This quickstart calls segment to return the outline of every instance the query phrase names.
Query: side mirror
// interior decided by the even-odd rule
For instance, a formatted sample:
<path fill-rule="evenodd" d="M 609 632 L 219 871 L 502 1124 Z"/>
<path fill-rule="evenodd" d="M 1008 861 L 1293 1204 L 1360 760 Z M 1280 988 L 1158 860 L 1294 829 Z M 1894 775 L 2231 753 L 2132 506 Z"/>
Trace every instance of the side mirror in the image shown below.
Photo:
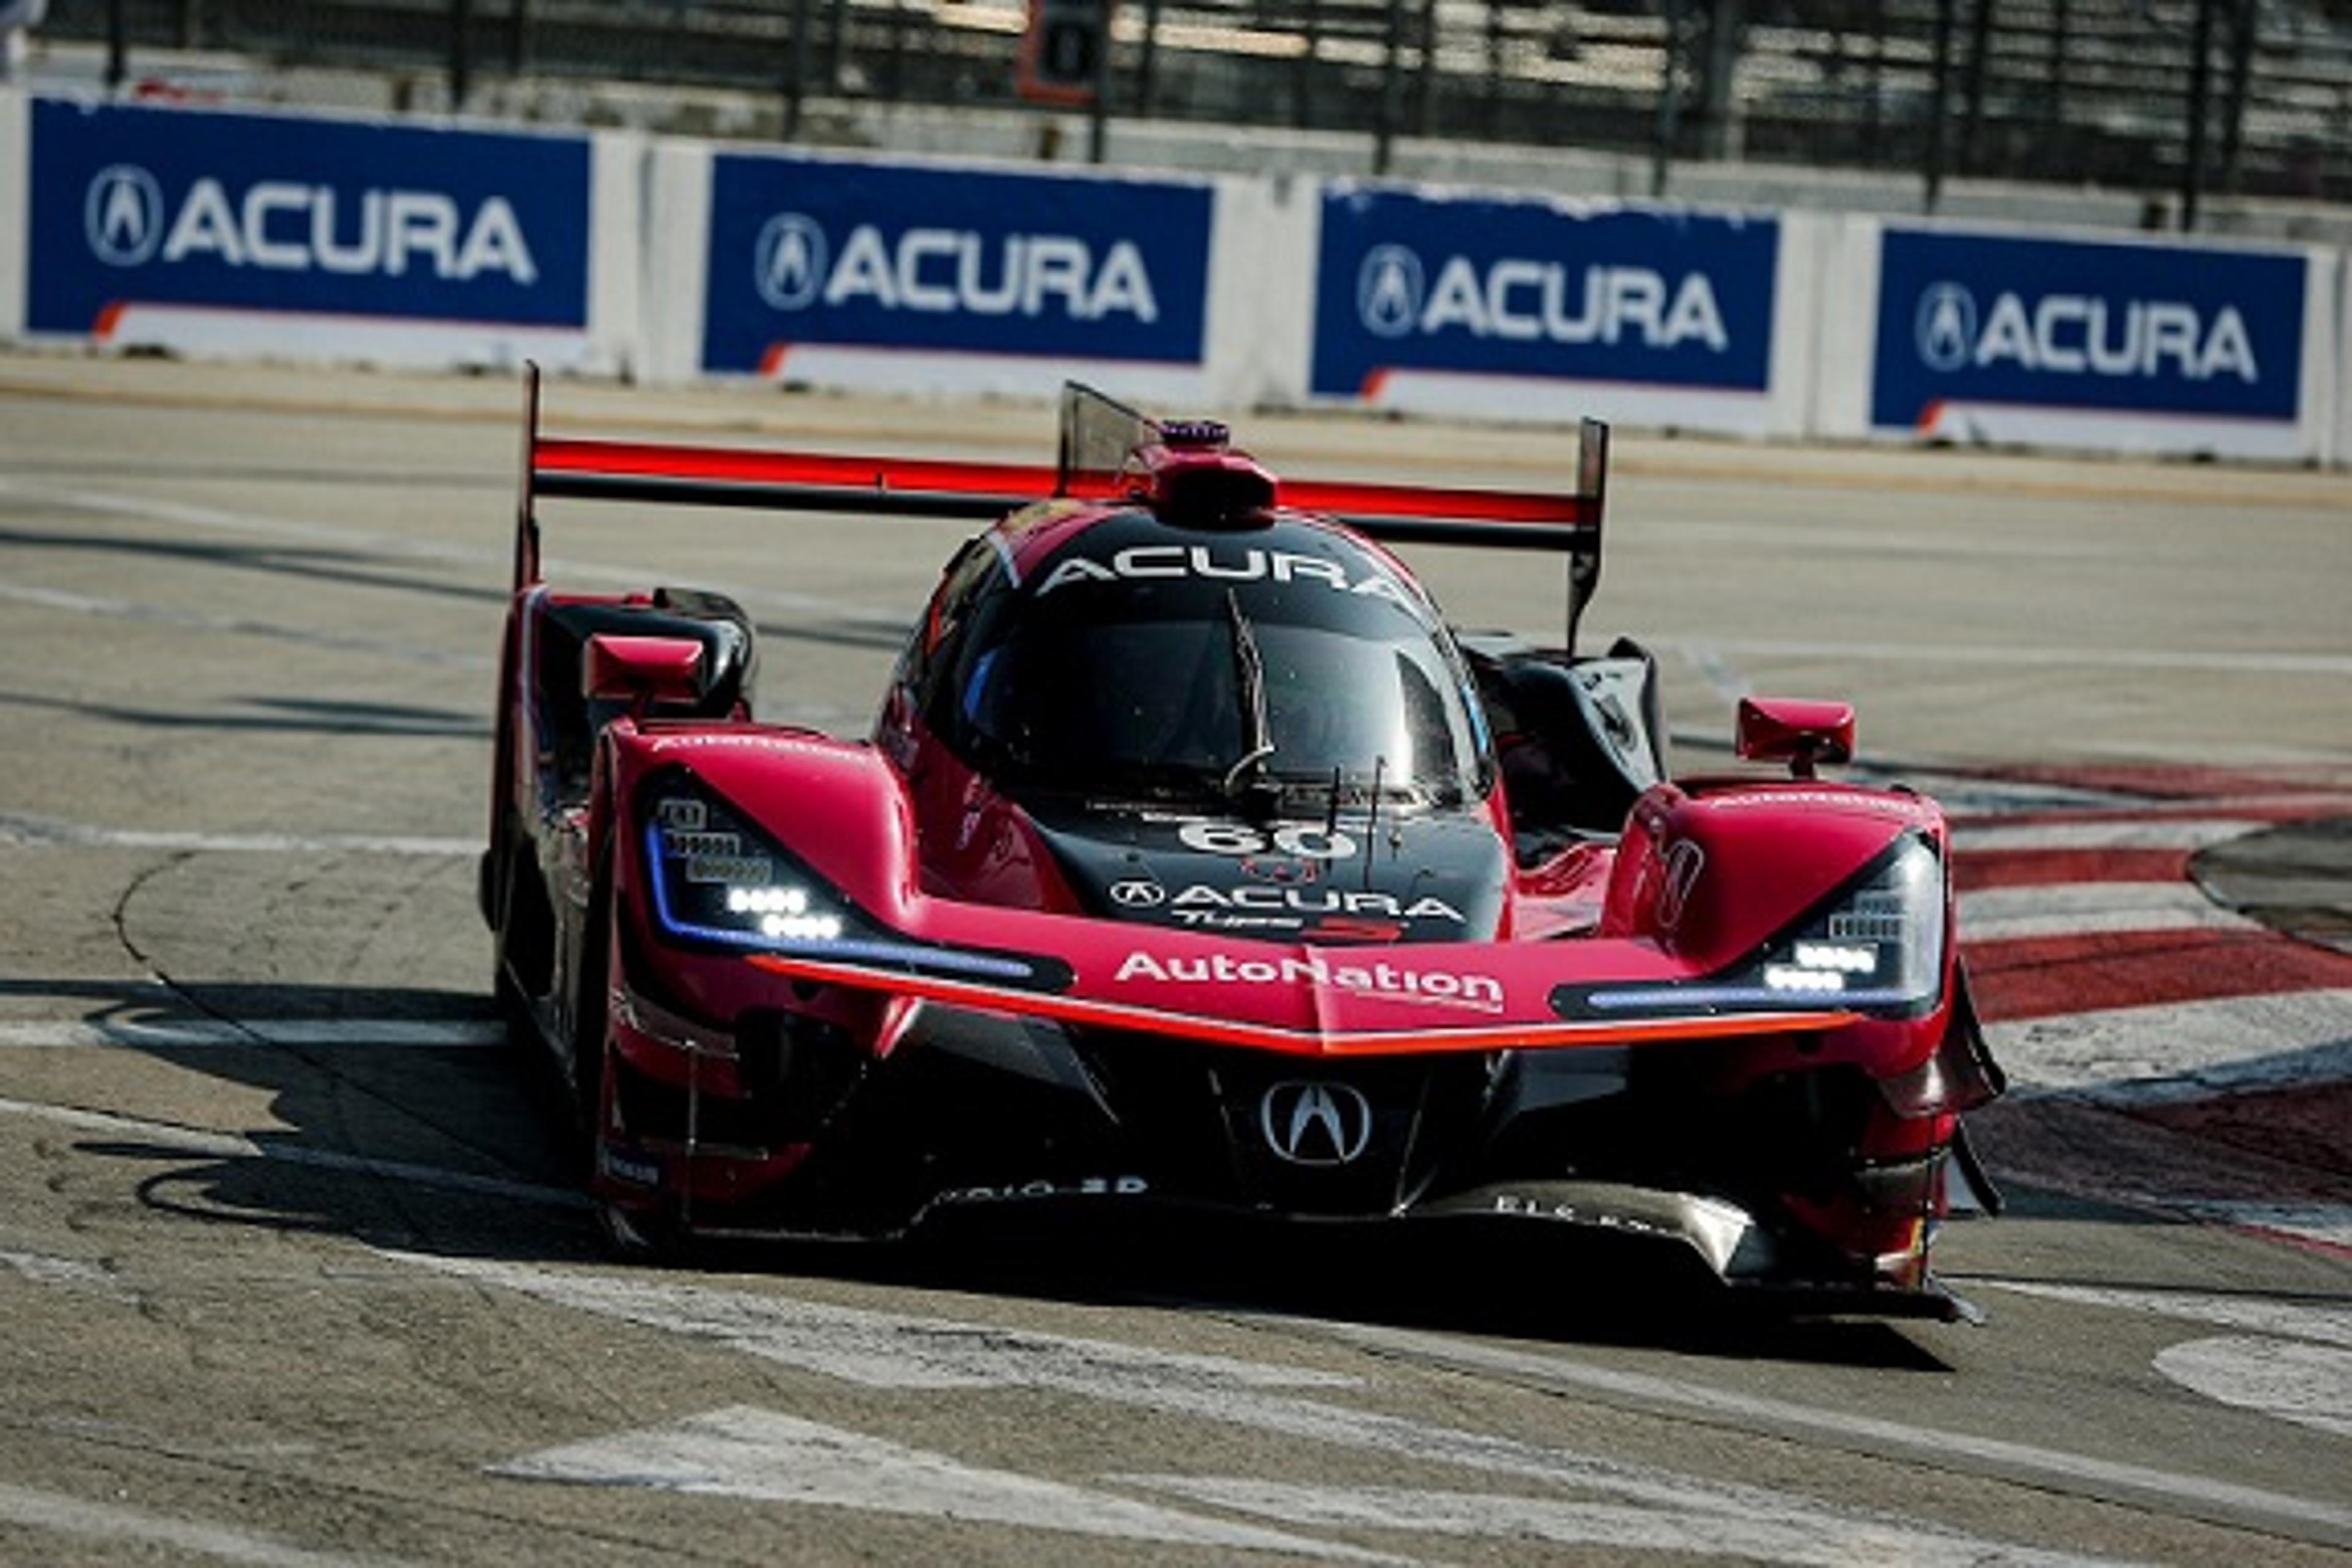
<path fill-rule="evenodd" d="M 589 637 L 583 665 L 583 692 L 589 700 L 625 702 L 637 714 L 658 701 L 690 701 L 700 696 L 698 677 L 703 655 L 703 644 L 692 638 L 596 634 Z"/>
<path fill-rule="evenodd" d="M 1850 761 L 1853 750 L 1855 717 L 1852 704 L 1835 701 L 1748 698 L 1740 700 L 1737 715 L 1736 752 L 1744 760 L 1762 762 L 1787 761 L 1792 776 L 1801 779 L 1814 778 L 1818 763 L 1840 764 Z"/>

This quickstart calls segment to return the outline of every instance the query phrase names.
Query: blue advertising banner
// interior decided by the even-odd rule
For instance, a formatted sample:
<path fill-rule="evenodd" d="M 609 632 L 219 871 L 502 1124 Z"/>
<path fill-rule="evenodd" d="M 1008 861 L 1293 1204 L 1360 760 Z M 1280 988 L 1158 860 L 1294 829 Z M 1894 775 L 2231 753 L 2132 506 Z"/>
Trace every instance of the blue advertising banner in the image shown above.
<path fill-rule="evenodd" d="M 587 320 L 590 148 L 585 137 L 529 135 L 43 100 L 32 105 L 26 327 L 37 331 L 92 333 L 119 304 L 158 304 L 555 327 L 583 327 Z"/>
<path fill-rule="evenodd" d="M 1872 374 L 1872 424 L 1880 428 L 1919 428 L 1943 403 L 2009 405 L 2092 411 L 2294 420 L 2298 411 L 2307 264 L 2301 257 L 2157 245 L 1958 234 L 1889 227 L 1882 237 L 1879 300 Z"/>
<path fill-rule="evenodd" d="M 1129 181 L 723 153 L 713 158 L 701 368 L 733 373 L 769 371 L 790 344 L 816 344 L 1198 364 L 1203 357 L 1213 189 L 1203 183 Z"/>
<path fill-rule="evenodd" d="M 1539 199 L 1457 198 L 1343 184 L 1327 189 L 1322 206 L 1310 390 L 1318 395 L 1363 395 L 1387 371 L 1412 369 L 1765 393 L 1769 384 L 1780 225 L 1772 218 L 1614 206 L 1579 207 Z"/>

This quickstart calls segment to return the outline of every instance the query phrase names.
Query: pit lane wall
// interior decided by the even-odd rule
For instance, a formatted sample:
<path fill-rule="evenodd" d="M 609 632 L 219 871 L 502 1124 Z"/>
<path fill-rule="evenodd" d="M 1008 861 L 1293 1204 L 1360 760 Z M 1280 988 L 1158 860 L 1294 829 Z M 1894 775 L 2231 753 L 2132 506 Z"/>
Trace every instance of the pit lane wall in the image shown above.
<path fill-rule="evenodd" d="M 520 360 L 666 382 L 730 377 L 919 394 L 1046 395 L 1073 375 L 1159 407 L 1340 406 L 1488 419 L 1563 421 L 1587 413 L 1626 424 L 1763 437 L 1962 442 L 2352 462 L 2352 271 L 2338 250 L 1549 197 L 1339 179 L 1185 175 L 763 149 L 670 139 L 32 99 L 0 91 L 0 336 L 210 353 L 494 366 Z"/>

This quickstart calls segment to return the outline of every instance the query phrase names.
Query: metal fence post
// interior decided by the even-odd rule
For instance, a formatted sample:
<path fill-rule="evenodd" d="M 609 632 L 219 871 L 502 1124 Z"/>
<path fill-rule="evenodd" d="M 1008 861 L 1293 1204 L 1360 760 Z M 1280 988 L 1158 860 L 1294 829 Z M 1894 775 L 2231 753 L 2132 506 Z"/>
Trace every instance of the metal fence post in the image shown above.
<path fill-rule="evenodd" d="M 529 0 L 510 0 L 507 44 L 507 68 L 510 77 L 520 77 L 528 69 L 530 59 L 530 13 Z"/>
<path fill-rule="evenodd" d="M 1098 166 L 1106 162 L 1109 93 L 1112 80 L 1111 61 L 1113 47 L 1111 22 L 1114 0 L 1098 0 L 1101 6 L 1101 29 L 1093 64 L 1093 89 L 1088 106 L 1089 142 L 1088 162 Z"/>
<path fill-rule="evenodd" d="M 470 89 L 470 0 L 451 0 L 448 67 L 450 104 L 453 110 L 463 110 Z"/>
<path fill-rule="evenodd" d="M 1708 0 L 1705 18 L 1706 46 L 1704 59 L 1703 125 L 1704 156 L 1717 162 L 1732 155 L 1730 135 L 1736 118 L 1736 71 L 1744 31 L 1740 0 Z"/>
<path fill-rule="evenodd" d="M 2044 121 L 2053 128 L 2063 123 L 2067 78 L 2066 68 L 2067 57 L 2066 43 L 2070 25 L 2069 0 L 2053 0 L 2051 40 L 2046 63 L 2047 79 L 2044 103 Z"/>
<path fill-rule="evenodd" d="M 782 132 L 784 140 L 797 139 L 801 130 L 809 64 L 813 0 L 793 0 L 790 48 Z"/>
<path fill-rule="evenodd" d="M 1964 115 L 1958 164 L 1958 171 L 1964 174 L 1979 173 L 1979 142 L 1994 4 L 1994 0 L 1974 0 L 1964 90 Z"/>
<path fill-rule="evenodd" d="M 128 51 L 126 0 L 108 0 L 106 11 L 107 51 L 104 82 L 110 92 L 119 91 L 128 76 Z"/>
<path fill-rule="evenodd" d="M 1399 109 L 1402 37 L 1403 24 L 1403 0 L 1387 0 L 1384 59 L 1375 126 L 1374 174 L 1384 174 L 1389 171 Z"/>
<path fill-rule="evenodd" d="M 2256 34 L 2258 0 L 2233 0 L 2231 49 L 2231 73 L 2223 130 L 2222 178 L 2226 191 L 2234 195 L 2241 188 L 2244 119 Z"/>
<path fill-rule="evenodd" d="M 1436 65 L 1436 18 L 1437 0 L 1422 0 L 1416 25 L 1417 40 L 1420 58 L 1419 68 L 1414 79 L 1411 123 L 1413 135 L 1426 137 L 1430 132 L 1433 96 L 1435 85 Z"/>
<path fill-rule="evenodd" d="M 2178 227 L 2182 232 L 2193 232 L 2197 227 L 2205 150 L 2210 96 L 2210 60 L 2213 0 L 2198 0 L 2190 45 L 2191 54 L 2186 108 L 2186 131 Z"/>
<path fill-rule="evenodd" d="M 1138 70 L 1137 101 L 1136 113 L 1142 118 L 1150 119 L 1156 108 L 1156 71 L 1157 38 L 1162 0 L 1146 0 L 1144 17 L 1144 32 Z M 1106 31 L 1106 47 L 1109 40 Z"/>
<path fill-rule="evenodd" d="M 1681 87 L 1681 62 L 1685 45 L 1685 36 L 1689 0 L 1666 0 L 1662 53 L 1659 104 L 1653 149 L 1650 193 L 1654 199 L 1665 194 L 1670 165 L 1679 133 Z"/>
<path fill-rule="evenodd" d="M 1499 139 L 1501 132 L 1501 107 L 1505 37 L 1504 0 L 1486 0 L 1486 67 L 1485 97 L 1481 110 L 1481 123 L 1484 133 L 1488 140 Z"/>
<path fill-rule="evenodd" d="M 1946 119 L 1952 33 L 1955 22 L 1954 0 L 1937 0 L 1933 44 L 1931 100 L 1924 163 L 1925 210 L 1932 215 L 1939 202 L 1944 174 Z"/>
<path fill-rule="evenodd" d="M 1319 0 L 1303 0 L 1301 49 L 1295 65 L 1292 91 L 1294 127 L 1307 130 L 1313 122 L 1312 108 L 1313 75 L 1320 34 L 1320 17 Z"/>

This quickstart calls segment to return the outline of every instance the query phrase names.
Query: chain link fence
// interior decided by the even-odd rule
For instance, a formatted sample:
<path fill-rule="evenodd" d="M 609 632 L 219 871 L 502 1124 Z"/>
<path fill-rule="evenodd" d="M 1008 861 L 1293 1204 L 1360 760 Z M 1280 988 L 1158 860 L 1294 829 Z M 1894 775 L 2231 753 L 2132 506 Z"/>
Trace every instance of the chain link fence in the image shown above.
<path fill-rule="evenodd" d="M 1115 17 L 1100 105 L 1103 114 L 1360 133 L 1383 170 L 1396 138 L 1419 137 L 1592 149 L 1649 157 L 1661 189 L 1672 163 L 1741 159 L 1917 174 L 1932 205 L 1944 181 L 1974 176 L 2146 191 L 2151 226 L 2195 226 L 2200 198 L 2216 193 L 2352 202 L 2352 4 L 2345 0 L 1124 0 Z M 48 36 L 110 42 L 120 69 L 151 48 L 231 51 L 275 68 L 316 68 L 427 76 L 461 103 L 495 78 L 571 79 L 778 94 L 786 134 L 798 134 L 805 100 L 857 100 L 958 106 L 1013 106 L 1025 12 L 1018 0 L 52 0 Z"/>

